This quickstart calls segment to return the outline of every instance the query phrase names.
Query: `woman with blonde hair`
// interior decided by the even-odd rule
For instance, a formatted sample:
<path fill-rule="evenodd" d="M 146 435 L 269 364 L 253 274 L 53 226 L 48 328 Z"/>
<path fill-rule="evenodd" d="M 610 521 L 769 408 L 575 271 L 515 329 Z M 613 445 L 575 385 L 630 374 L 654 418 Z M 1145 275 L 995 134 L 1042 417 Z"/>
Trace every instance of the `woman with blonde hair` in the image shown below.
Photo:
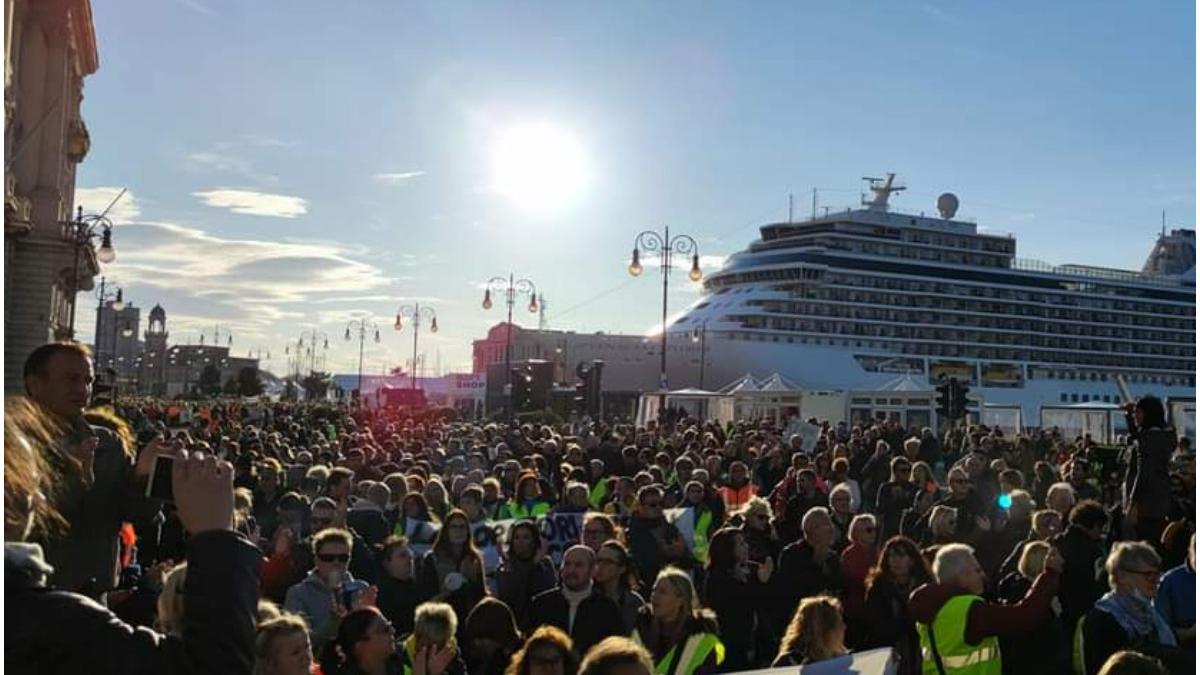
<path fill-rule="evenodd" d="M 757 496 L 750 499 L 738 513 L 742 519 L 741 531 L 749 548 L 749 559 L 756 563 L 763 564 L 767 558 L 776 559 L 783 546 L 771 522 L 773 516 L 771 504 L 767 499 Z"/>
<path fill-rule="evenodd" d="M 161 590 L 157 600 L 157 628 L 166 634 L 178 636 L 182 635 L 184 611 L 184 589 L 187 573 L 187 563 L 182 563 L 170 569 L 163 577 Z"/>
<path fill-rule="evenodd" d="M 505 675 L 575 675 L 579 664 L 571 638 L 559 628 L 549 625 L 543 625 L 533 632 L 518 652 L 514 655 Z"/>
<path fill-rule="evenodd" d="M 1000 648 L 1006 671 L 1031 675 L 1070 672 L 1069 655 L 1065 647 L 1061 617 L 1061 606 L 1056 600 L 1051 606 L 1053 611 L 1047 614 L 1038 622 L 1029 626 L 1027 631 L 1016 635 L 1000 637 Z M 1023 546 L 1016 571 L 1001 579 L 997 588 L 998 601 L 1007 605 L 1016 605 L 1026 597 L 1035 580 L 1044 568 L 1047 556 L 1058 556 L 1057 550 L 1050 544 L 1044 541 L 1031 541 Z"/>
<path fill-rule="evenodd" d="M 690 576 L 679 568 L 668 566 L 658 573 L 649 603 L 639 611 L 632 639 L 650 653 L 657 675 L 710 675 L 725 661 L 725 648 L 718 636 L 717 622 L 711 611 L 702 609 Z"/>
<path fill-rule="evenodd" d="M 938 545 L 957 542 L 957 533 L 959 512 L 956 508 L 938 504 L 930 510 L 928 519 L 929 525 L 921 542 L 923 546 Z"/>
<path fill-rule="evenodd" d="M 307 625 L 299 615 L 284 613 L 278 617 L 259 623 L 255 643 L 255 675 L 309 675 L 313 669 L 311 645 L 309 641 Z"/>
<path fill-rule="evenodd" d="M 579 668 L 578 675 L 650 675 L 657 673 L 645 648 L 630 639 L 622 637 L 609 637 L 596 644 L 587 654 Z"/>
<path fill-rule="evenodd" d="M 781 643 L 779 654 L 771 667 L 799 666 L 818 662 L 838 657 L 848 653 L 844 644 L 845 626 L 841 611 L 841 603 L 831 596 L 822 595 L 803 599 L 798 606 Z"/>

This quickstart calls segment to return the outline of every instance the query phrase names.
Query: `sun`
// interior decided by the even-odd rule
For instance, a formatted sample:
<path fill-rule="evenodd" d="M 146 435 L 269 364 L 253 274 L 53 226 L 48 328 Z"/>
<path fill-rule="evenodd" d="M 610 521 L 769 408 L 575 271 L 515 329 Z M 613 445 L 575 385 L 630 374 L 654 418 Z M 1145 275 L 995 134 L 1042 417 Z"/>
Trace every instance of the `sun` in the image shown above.
<path fill-rule="evenodd" d="M 586 152 L 576 136 L 569 130 L 544 122 L 536 122 L 517 125 L 504 130 L 496 136 L 492 149 L 492 185 L 495 192 L 502 194 L 522 209 L 539 212 L 557 211 L 567 207 L 577 201 L 586 189 L 589 181 L 589 169 Z"/>

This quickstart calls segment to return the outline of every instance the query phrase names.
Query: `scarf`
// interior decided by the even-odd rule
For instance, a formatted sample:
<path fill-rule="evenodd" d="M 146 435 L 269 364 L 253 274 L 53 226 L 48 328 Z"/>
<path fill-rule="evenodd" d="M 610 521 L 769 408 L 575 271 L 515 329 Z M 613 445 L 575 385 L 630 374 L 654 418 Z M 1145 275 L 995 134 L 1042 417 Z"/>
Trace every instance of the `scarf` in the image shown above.
<path fill-rule="evenodd" d="M 1142 598 L 1134 593 L 1119 593 L 1111 591 L 1096 602 L 1096 607 L 1110 614 L 1130 637 L 1140 640 L 1152 640 L 1162 645 L 1174 647 L 1177 643 L 1172 629 L 1154 608 L 1151 600 Z"/>
<path fill-rule="evenodd" d="M 593 586 L 591 582 L 584 589 L 579 591 L 573 591 L 563 586 L 562 593 L 569 606 L 568 635 L 572 633 L 578 609 L 582 602 L 592 594 Z"/>

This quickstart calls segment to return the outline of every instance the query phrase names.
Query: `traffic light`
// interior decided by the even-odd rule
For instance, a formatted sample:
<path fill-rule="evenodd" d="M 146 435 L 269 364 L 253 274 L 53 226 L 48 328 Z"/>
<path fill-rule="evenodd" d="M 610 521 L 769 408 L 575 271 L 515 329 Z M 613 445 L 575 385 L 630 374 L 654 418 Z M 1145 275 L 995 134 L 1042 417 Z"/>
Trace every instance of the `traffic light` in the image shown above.
<path fill-rule="evenodd" d="M 964 384 L 960 384 L 955 381 L 955 385 L 952 389 L 951 408 L 953 419 L 960 419 L 966 416 L 968 403 L 966 398 L 970 388 Z"/>
<path fill-rule="evenodd" d="M 581 363 L 577 370 L 577 374 L 580 378 L 574 386 L 575 392 L 573 399 L 573 410 L 578 414 L 583 415 L 587 413 L 587 408 L 589 385 L 591 370 Z"/>
<path fill-rule="evenodd" d="M 936 387 L 937 395 L 937 412 L 939 416 L 944 419 L 951 419 L 950 411 L 951 395 L 951 386 L 948 382 L 940 384 Z"/>
<path fill-rule="evenodd" d="M 529 410 L 530 400 L 530 386 L 532 378 L 525 368 L 513 368 L 511 372 L 512 382 L 511 395 L 512 405 L 514 412 L 523 412 Z"/>

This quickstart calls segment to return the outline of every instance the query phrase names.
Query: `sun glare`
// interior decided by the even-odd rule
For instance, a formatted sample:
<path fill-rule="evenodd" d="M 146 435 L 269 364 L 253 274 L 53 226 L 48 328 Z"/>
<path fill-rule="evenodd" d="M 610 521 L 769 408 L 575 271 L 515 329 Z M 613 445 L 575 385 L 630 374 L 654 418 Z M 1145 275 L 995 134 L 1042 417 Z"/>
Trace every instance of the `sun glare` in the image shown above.
<path fill-rule="evenodd" d="M 493 188 L 523 209 L 542 212 L 558 210 L 573 204 L 586 189 L 588 181 L 588 163 L 584 149 L 572 133 L 554 125 L 543 123 L 532 123 L 512 127 L 499 134 L 492 149 Z"/>

